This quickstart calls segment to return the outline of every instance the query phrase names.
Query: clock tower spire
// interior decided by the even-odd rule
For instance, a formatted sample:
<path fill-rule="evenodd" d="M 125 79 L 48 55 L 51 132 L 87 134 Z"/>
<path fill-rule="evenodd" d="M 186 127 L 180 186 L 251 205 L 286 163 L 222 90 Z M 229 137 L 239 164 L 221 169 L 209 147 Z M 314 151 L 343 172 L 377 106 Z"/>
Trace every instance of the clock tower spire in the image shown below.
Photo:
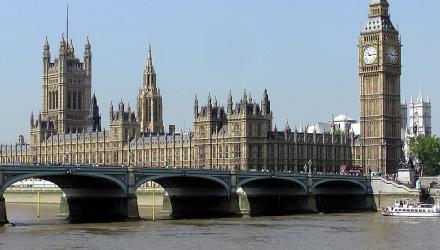
<path fill-rule="evenodd" d="M 401 44 L 398 31 L 394 27 L 390 19 L 389 10 L 389 5 L 387 0 L 370 0 L 369 15 L 367 23 L 363 28 L 360 35 L 359 44 L 359 65 L 360 87 L 360 110 L 362 159 L 361 165 L 365 168 L 364 172 L 375 171 L 386 173 L 396 172 L 401 156 L 400 121 L 400 86 L 401 64 Z"/>

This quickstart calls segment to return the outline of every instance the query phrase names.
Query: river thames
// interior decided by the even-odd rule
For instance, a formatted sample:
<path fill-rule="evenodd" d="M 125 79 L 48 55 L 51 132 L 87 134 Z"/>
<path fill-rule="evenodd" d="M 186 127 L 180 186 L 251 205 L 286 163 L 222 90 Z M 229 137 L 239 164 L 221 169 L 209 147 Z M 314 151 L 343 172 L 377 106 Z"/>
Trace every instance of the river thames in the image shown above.
<path fill-rule="evenodd" d="M 156 249 L 160 250 L 169 249 L 285 249 L 437 249 L 440 244 L 439 232 L 440 228 L 440 220 L 434 219 L 416 219 L 383 217 L 377 213 L 324 214 L 270 217 L 252 217 L 216 219 L 170 220 L 165 217 L 154 222 L 149 220 L 136 222 L 71 224 L 56 215 L 58 211 L 58 205 L 41 205 L 41 219 L 37 222 L 35 218 L 35 204 L 7 204 L 9 220 L 17 226 L 0 228 L 0 249 Z M 150 207 L 142 207 L 141 214 L 149 218 Z"/>

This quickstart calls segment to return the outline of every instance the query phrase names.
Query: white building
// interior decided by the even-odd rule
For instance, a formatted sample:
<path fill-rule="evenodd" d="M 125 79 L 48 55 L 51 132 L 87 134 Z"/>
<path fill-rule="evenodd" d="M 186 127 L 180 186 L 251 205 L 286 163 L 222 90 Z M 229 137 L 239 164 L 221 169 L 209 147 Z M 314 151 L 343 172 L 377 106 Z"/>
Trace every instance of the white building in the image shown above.
<path fill-rule="evenodd" d="M 429 98 L 424 99 L 422 94 L 420 92 L 417 100 L 413 101 L 411 97 L 411 101 L 408 105 L 409 118 L 408 129 L 408 134 L 412 136 L 422 135 L 431 136 L 431 104 Z"/>
<path fill-rule="evenodd" d="M 405 158 L 408 159 L 409 148 L 408 147 L 408 139 L 420 135 L 431 136 L 431 103 L 429 98 L 424 98 L 420 90 L 417 97 L 414 101 L 412 95 L 409 103 L 404 102 L 401 106 L 401 117 L 402 139 L 404 142 L 404 148 Z"/>
<path fill-rule="evenodd" d="M 347 131 L 352 132 L 352 131 L 356 134 L 354 135 L 359 135 L 360 131 L 360 127 L 356 120 L 352 118 L 351 118 L 344 114 L 341 114 L 337 116 L 332 118 L 329 122 L 317 122 L 316 124 L 309 126 L 307 126 L 307 132 L 312 134 L 315 130 L 317 134 L 318 133 L 322 133 L 331 131 L 332 125 L 333 124 L 334 124 L 335 130 L 344 132 Z"/>

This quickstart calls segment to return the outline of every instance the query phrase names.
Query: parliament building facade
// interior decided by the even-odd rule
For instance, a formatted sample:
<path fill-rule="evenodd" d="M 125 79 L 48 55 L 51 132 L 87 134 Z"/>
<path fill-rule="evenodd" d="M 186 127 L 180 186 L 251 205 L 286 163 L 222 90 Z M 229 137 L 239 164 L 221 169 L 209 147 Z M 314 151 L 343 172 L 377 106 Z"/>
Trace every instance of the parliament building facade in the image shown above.
<path fill-rule="evenodd" d="M 298 171 L 339 172 L 340 166 L 361 166 L 366 171 L 388 171 L 396 167 L 401 152 L 400 131 L 400 44 L 398 34 L 389 19 L 387 0 L 371 0 L 368 26 L 361 32 L 359 51 L 359 64 L 361 83 L 361 136 L 356 138 L 352 131 L 342 131 L 332 124 L 330 131 L 308 133 L 306 129 L 291 128 L 288 123 L 280 130 L 273 126 L 273 113 L 267 90 L 263 91 L 261 100 L 253 99 L 245 92 L 234 102 L 231 92 L 224 106 L 209 95 L 204 104 L 199 104 L 198 96 L 194 98 L 192 131 L 177 131 L 172 124 L 166 132 L 163 124 L 162 97 L 159 90 L 150 47 L 148 51 L 147 62 L 143 75 L 143 83 L 139 90 L 136 107 L 132 108 L 121 101 L 114 107 L 112 103 L 109 108 L 110 125 L 108 129 L 102 128 L 100 111 L 96 96 L 91 94 L 92 64 L 92 51 L 90 41 L 86 41 L 82 60 L 76 56 L 72 41 L 62 38 L 57 56 L 53 61 L 47 39 L 43 47 L 41 110 L 37 116 L 30 115 L 30 138 L 28 143 L 21 137 L 17 144 L 0 146 L 0 162 L 40 163 L 45 164 L 89 164 L 115 166 L 170 167 L 241 170 Z"/>

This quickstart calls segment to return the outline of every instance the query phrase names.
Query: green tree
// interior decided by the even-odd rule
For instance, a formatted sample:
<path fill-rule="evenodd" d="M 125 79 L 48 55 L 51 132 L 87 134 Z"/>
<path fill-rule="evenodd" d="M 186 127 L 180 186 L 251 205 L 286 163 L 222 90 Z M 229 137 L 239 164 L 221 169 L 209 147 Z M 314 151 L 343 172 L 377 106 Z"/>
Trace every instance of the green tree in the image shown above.
<path fill-rule="evenodd" d="M 435 136 L 426 136 L 418 135 L 420 136 L 410 138 L 408 142 L 410 155 L 416 158 L 420 163 L 422 168 L 420 173 L 423 175 L 431 176 L 440 174 L 440 139 Z"/>

